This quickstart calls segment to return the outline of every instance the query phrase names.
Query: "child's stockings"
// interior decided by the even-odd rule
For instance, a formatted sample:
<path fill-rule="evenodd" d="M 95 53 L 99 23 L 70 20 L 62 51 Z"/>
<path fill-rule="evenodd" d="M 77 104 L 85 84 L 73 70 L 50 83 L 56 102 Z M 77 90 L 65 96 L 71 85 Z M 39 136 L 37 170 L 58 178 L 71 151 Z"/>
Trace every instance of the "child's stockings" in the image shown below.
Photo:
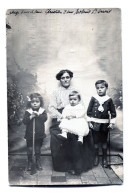
<path fill-rule="evenodd" d="M 99 149 L 98 145 L 95 145 L 95 153 L 94 166 L 98 166 L 99 162 Z"/>
<path fill-rule="evenodd" d="M 42 170 L 41 160 L 40 155 L 41 157 L 41 148 L 38 146 L 37 145 L 35 149 L 36 161 L 36 166 L 38 170 Z"/>
<path fill-rule="evenodd" d="M 27 170 L 30 171 L 31 170 L 32 156 L 32 147 L 28 147 L 27 149 L 28 161 Z"/>
<path fill-rule="evenodd" d="M 108 165 L 107 156 L 107 148 L 102 148 L 103 155 L 102 160 L 102 164 L 104 168 L 105 166 L 105 169 Z"/>

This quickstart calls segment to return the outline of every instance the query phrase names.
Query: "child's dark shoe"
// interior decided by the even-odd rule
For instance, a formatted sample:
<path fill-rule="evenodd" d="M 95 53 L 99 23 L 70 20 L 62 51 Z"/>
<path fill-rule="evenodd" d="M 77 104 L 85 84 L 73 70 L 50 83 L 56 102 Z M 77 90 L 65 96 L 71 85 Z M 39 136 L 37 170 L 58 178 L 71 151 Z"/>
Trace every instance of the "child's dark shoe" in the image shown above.
<path fill-rule="evenodd" d="M 107 157 L 103 157 L 102 160 L 102 165 L 105 169 L 106 167 L 107 169 L 108 165 Z"/>
<path fill-rule="evenodd" d="M 39 160 L 36 161 L 36 167 L 38 171 L 39 169 L 39 171 L 43 170 L 41 163 L 41 161 Z"/>
<path fill-rule="evenodd" d="M 82 172 L 80 171 L 82 170 L 76 170 L 75 173 L 76 176 L 80 176 Z"/>
<path fill-rule="evenodd" d="M 31 171 L 31 161 L 28 161 L 27 167 L 27 171 Z"/>
<path fill-rule="evenodd" d="M 68 170 L 68 173 L 72 175 L 75 175 L 75 171 L 73 170 Z"/>

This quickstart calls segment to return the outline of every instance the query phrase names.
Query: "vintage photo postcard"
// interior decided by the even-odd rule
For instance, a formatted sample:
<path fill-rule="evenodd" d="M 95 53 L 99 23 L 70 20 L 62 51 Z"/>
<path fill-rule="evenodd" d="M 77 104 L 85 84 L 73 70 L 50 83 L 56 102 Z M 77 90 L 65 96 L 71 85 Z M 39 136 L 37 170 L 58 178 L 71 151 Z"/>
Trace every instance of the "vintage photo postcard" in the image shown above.
<path fill-rule="evenodd" d="M 9 9 L 6 13 L 7 80 L 8 120 L 8 159 L 9 185 L 14 186 L 84 186 L 119 185 L 123 183 L 123 128 L 122 121 L 123 111 L 122 88 L 122 55 L 121 24 L 121 10 L 117 8 L 87 8 L 53 9 Z"/>

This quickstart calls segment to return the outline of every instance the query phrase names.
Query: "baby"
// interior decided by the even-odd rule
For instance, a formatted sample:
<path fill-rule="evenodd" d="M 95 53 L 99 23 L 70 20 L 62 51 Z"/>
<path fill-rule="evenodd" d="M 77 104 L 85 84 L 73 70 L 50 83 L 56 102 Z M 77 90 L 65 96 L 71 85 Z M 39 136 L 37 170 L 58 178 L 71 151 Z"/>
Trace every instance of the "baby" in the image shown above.
<path fill-rule="evenodd" d="M 62 132 L 61 134 L 58 134 L 58 138 L 59 137 L 63 139 L 67 139 L 67 132 L 72 133 L 76 135 L 78 135 L 78 143 L 79 141 L 82 145 L 83 143 L 83 137 L 89 134 L 89 129 L 88 124 L 85 118 L 86 111 L 84 107 L 80 102 L 81 101 L 81 97 L 79 93 L 76 91 L 72 91 L 69 95 L 69 104 L 64 109 L 62 113 L 62 118 L 61 122 L 59 126 L 61 128 Z"/>

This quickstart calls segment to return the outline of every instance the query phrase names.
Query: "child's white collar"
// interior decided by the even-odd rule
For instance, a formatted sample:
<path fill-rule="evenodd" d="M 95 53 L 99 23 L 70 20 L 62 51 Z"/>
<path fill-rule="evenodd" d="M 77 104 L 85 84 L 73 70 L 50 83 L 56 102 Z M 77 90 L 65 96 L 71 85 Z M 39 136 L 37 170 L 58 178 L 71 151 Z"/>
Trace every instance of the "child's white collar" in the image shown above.
<path fill-rule="evenodd" d="M 104 111 L 104 107 L 102 106 L 104 103 L 105 102 L 109 99 L 111 98 L 107 95 L 103 96 L 100 96 L 97 94 L 93 96 L 96 100 L 97 99 L 100 105 L 98 108 L 99 111 L 102 112 Z"/>
<path fill-rule="evenodd" d="M 111 98 L 107 95 L 103 96 L 99 96 L 97 93 L 96 95 L 92 96 L 100 102 L 100 103 L 103 102 L 103 103 L 109 99 Z"/>
<path fill-rule="evenodd" d="M 37 110 L 38 115 L 42 114 L 45 110 L 44 108 L 40 107 L 38 111 Z M 25 110 L 31 114 L 35 111 L 32 110 L 32 108 L 28 108 L 30 109 Z"/>

